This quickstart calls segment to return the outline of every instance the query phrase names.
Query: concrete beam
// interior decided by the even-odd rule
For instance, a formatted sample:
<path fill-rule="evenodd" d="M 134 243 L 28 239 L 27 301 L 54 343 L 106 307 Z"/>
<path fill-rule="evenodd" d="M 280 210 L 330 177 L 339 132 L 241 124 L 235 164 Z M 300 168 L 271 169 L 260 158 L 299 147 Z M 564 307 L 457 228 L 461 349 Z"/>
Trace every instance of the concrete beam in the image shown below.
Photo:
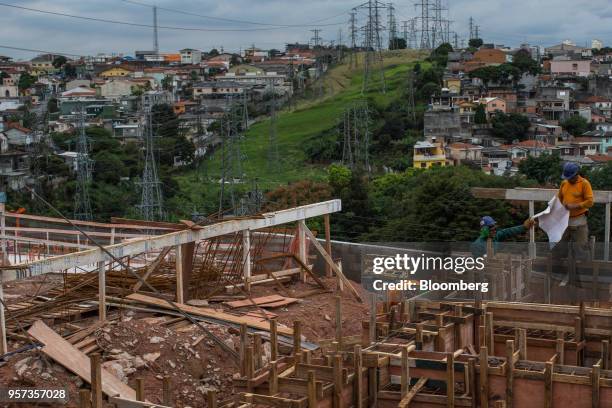
<path fill-rule="evenodd" d="M 341 211 L 341 200 L 336 199 L 324 202 L 316 203 L 284 210 L 266 213 L 261 216 L 245 219 L 230 220 L 186 230 L 178 231 L 162 235 L 134 240 L 130 242 L 104 246 L 115 257 L 119 258 L 154 251 L 159 251 L 168 246 L 174 246 L 234 233 L 247 229 L 254 230 L 280 225 L 336 212 Z M 99 248 L 95 248 L 83 251 L 15 265 L 13 269 L 1 270 L 4 281 L 16 280 L 43 274 L 51 273 L 86 265 L 93 265 L 99 262 L 109 262 L 113 259 Z"/>
<path fill-rule="evenodd" d="M 504 189 L 502 188 L 486 188 L 474 187 L 471 190 L 473 196 L 477 198 L 502 199 L 521 201 L 540 201 L 547 202 L 557 193 L 558 189 L 525 188 Z M 596 190 L 594 193 L 594 203 L 603 203 L 603 204 L 612 202 L 612 191 Z"/>

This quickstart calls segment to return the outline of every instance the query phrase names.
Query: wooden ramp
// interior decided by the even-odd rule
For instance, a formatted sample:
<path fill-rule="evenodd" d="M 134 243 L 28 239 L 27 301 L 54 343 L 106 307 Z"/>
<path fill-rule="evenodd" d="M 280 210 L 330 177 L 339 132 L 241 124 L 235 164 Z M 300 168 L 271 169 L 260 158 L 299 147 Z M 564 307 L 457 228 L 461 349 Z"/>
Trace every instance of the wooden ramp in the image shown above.
<path fill-rule="evenodd" d="M 89 383 L 91 382 L 90 360 L 85 354 L 76 348 L 41 321 L 40 320 L 35 322 L 28 331 L 30 335 L 44 345 L 42 351 L 48 356 Z M 102 367 L 102 390 L 104 394 L 132 400 L 136 400 L 136 392 L 127 385 L 123 383 L 116 377 Z"/>

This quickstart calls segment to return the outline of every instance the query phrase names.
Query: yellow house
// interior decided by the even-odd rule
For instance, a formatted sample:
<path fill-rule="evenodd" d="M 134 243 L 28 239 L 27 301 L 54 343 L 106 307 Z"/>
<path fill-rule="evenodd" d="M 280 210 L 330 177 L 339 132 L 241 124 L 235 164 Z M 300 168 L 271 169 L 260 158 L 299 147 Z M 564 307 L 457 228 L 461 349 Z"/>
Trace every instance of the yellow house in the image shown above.
<path fill-rule="evenodd" d="M 450 93 L 459 94 L 461 93 L 461 79 L 459 78 L 451 77 L 447 77 L 443 79 L 444 87 L 448 89 Z"/>
<path fill-rule="evenodd" d="M 127 77 L 131 75 L 132 75 L 132 70 L 125 67 L 124 67 L 116 66 L 118 67 L 113 67 L 100 72 L 99 76 L 105 78 L 110 78 Z"/>
<path fill-rule="evenodd" d="M 413 168 L 429 168 L 439 166 L 447 166 L 447 162 L 445 153 L 441 143 L 437 142 L 435 141 L 419 141 L 414 145 L 413 154 Z"/>

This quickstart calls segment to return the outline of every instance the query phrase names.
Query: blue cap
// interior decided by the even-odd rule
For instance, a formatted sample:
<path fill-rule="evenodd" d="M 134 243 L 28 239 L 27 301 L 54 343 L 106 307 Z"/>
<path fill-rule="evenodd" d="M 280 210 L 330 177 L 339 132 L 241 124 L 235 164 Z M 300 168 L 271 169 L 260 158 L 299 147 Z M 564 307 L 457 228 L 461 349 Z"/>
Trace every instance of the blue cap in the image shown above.
<path fill-rule="evenodd" d="M 565 163 L 563 168 L 562 179 L 566 179 L 564 180 L 570 179 L 577 175 L 580 169 L 580 167 L 578 164 L 570 162 L 566 162 L 568 163 Z"/>
<path fill-rule="evenodd" d="M 481 227 L 487 226 L 485 227 L 491 227 L 495 225 L 496 223 L 494 219 L 490 216 L 483 216 L 480 222 Z"/>

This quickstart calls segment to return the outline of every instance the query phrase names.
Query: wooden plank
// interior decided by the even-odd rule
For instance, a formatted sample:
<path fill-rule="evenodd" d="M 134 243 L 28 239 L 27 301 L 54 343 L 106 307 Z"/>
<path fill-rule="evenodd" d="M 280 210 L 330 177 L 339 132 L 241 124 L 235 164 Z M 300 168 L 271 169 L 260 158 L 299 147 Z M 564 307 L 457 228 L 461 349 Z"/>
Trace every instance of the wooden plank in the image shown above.
<path fill-rule="evenodd" d="M 244 323 L 251 327 L 264 331 L 268 331 L 269 325 L 264 322 L 258 321 L 253 318 L 230 315 L 230 314 L 213 309 L 207 308 L 196 307 L 184 304 L 175 304 L 182 311 L 194 315 L 205 317 L 209 317 L 213 319 L 239 325 Z M 156 306 L 167 309 L 173 309 L 168 303 L 167 301 L 137 293 L 132 293 L 125 298 L 149 305 Z M 289 336 L 293 335 L 293 331 L 291 329 L 283 327 L 278 327 L 278 333 Z"/>
<path fill-rule="evenodd" d="M 109 401 L 111 405 L 115 406 L 117 408 L 172 408 L 164 405 L 155 404 L 143 401 L 136 401 L 123 398 L 119 397 L 109 397 Z"/>
<path fill-rule="evenodd" d="M 28 330 L 28 334 L 44 345 L 42 351 L 52 359 L 74 373 L 87 382 L 91 382 L 91 371 L 89 358 L 83 353 L 77 349 L 38 319 Z M 135 400 L 136 396 L 135 391 L 106 370 L 101 369 L 102 391 L 108 396 L 114 396 L 118 395 L 123 398 Z"/>
<path fill-rule="evenodd" d="M 446 361 L 447 369 L 446 367 L 447 375 L 446 383 L 447 389 L 447 408 L 455 408 L 455 391 L 454 362 L 454 355 L 451 351 L 447 353 Z"/>
<path fill-rule="evenodd" d="M 238 308 L 250 306 L 259 305 L 280 301 L 286 298 L 282 296 L 278 295 L 269 295 L 271 296 L 266 296 L 249 299 L 236 301 L 224 302 L 224 304 L 233 309 Z"/>
<path fill-rule="evenodd" d="M 600 408 L 600 386 L 599 382 L 600 378 L 601 370 L 599 365 L 594 365 L 592 369 L 591 379 L 592 389 L 592 408 Z"/>
<path fill-rule="evenodd" d="M 265 308 L 275 308 L 295 303 L 299 301 L 299 300 L 300 299 L 287 297 L 282 300 L 280 300 L 276 302 L 267 303 L 260 305 L 260 307 Z"/>
<path fill-rule="evenodd" d="M 151 274 L 155 273 L 161 264 L 164 259 L 173 247 L 165 247 L 156 258 L 147 268 L 146 272 L 142 276 L 142 281 L 138 281 L 133 287 L 133 291 L 136 292 L 140 289 L 143 284 L 143 281 L 146 281 Z"/>
<path fill-rule="evenodd" d="M 553 375 L 554 367 L 552 362 L 548 361 L 545 363 L 544 380 L 544 408 L 553 408 Z"/>
<path fill-rule="evenodd" d="M 487 408 L 489 405 L 489 401 L 488 368 L 488 354 L 486 346 L 481 346 L 479 358 L 480 362 L 480 371 L 479 375 L 480 383 L 480 408 Z"/>
<path fill-rule="evenodd" d="M 310 229 L 306 226 L 304 226 L 304 230 L 306 234 L 315 247 L 319 252 L 327 263 L 332 269 L 344 284 L 348 287 L 350 291 L 357 301 L 363 304 L 363 300 L 359 294 L 346 277 L 343 273 L 333 261 L 329 254 L 325 250 L 318 241 Z"/>
<path fill-rule="evenodd" d="M 410 404 L 413 399 L 421 389 L 426 383 L 428 379 L 424 377 L 421 377 L 417 382 L 408 392 L 401 400 L 398 405 L 398 408 L 404 408 L 409 407 Z"/>

